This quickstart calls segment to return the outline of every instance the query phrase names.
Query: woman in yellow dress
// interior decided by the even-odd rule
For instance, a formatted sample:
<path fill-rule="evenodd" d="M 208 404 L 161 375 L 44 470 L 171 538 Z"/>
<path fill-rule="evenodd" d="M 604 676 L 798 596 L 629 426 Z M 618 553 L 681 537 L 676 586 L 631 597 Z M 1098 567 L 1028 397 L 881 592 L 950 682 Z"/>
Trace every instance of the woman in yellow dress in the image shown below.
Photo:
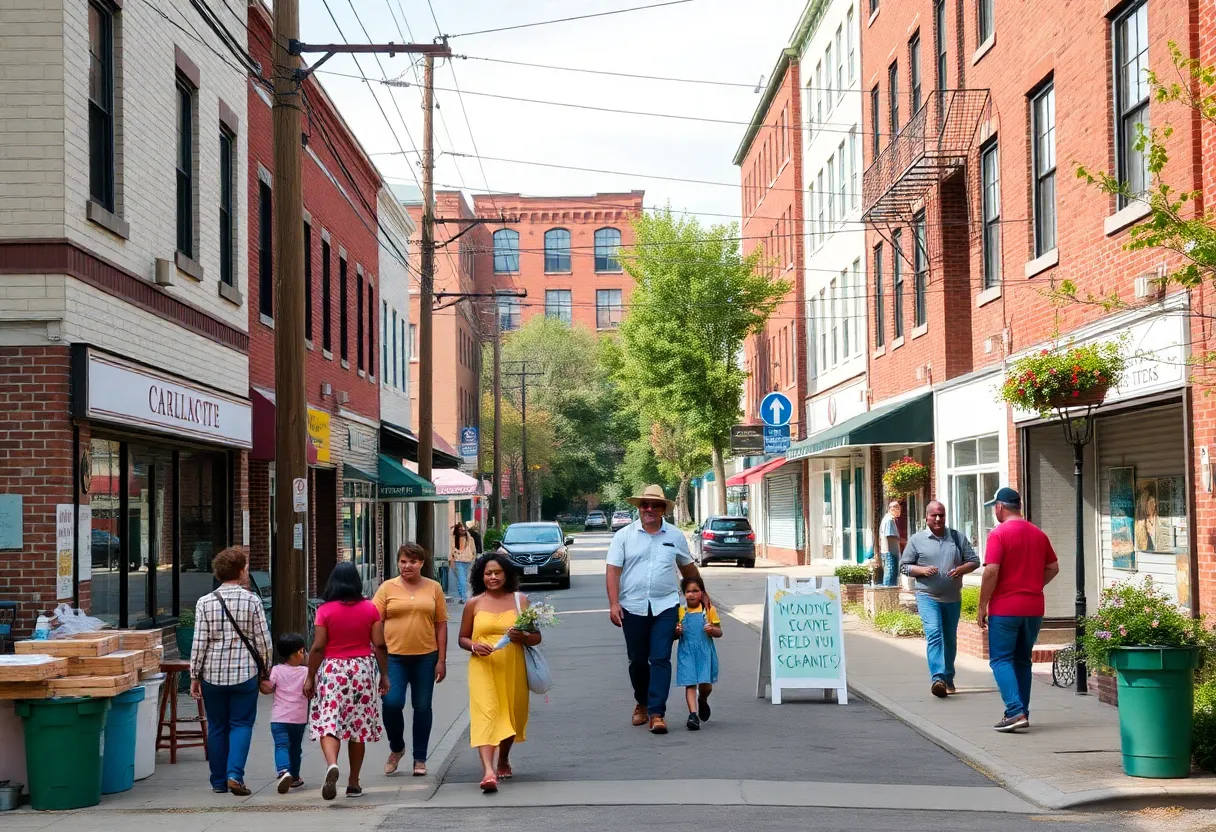
<path fill-rule="evenodd" d="M 470 745 L 477 749 L 483 768 L 482 790 L 486 793 L 496 792 L 499 780 L 511 779 L 513 773 L 508 759 L 514 742 L 525 742 L 529 707 L 529 695 L 523 645 L 537 646 L 541 641 L 541 633 L 520 631 L 513 627 L 519 609 L 527 608 L 528 598 L 518 591 L 520 576 L 504 555 L 492 553 L 480 558 L 473 566 L 470 581 L 474 596 L 464 608 L 458 646 L 471 652 L 468 674 L 470 698 Z M 505 633 L 511 642 L 499 650 L 494 647 Z"/>

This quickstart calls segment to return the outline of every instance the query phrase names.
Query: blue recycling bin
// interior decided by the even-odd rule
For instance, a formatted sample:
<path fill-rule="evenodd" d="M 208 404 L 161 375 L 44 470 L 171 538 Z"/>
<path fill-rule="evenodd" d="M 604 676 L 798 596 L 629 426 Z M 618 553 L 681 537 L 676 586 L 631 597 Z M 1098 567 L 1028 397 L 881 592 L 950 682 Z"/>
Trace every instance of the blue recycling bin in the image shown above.
<path fill-rule="evenodd" d="M 142 686 L 133 688 L 112 698 L 104 733 L 104 745 L 101 794 L 114 794 L 131 789 L 134 782 L 138 705 L 145 697 L 145 690 Z"/>

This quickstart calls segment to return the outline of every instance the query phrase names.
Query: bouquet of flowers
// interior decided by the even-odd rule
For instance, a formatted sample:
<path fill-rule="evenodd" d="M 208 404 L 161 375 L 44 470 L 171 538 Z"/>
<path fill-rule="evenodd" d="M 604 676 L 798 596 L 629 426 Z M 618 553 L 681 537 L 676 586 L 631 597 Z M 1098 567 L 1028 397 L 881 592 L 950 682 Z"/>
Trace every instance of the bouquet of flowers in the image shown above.
<path fill-rule="evenodd" d="M 555 608 L 546 602 L 538 601 L 531 604 L 526 608 L 520 611 L 512 627 L 525 632 L 537 632 L 542 628 L 549 627 L 559 623 Z M 496 650 L 504 647 L 509 643 L 509 636 L 505 633 L 495 645 Z"/>

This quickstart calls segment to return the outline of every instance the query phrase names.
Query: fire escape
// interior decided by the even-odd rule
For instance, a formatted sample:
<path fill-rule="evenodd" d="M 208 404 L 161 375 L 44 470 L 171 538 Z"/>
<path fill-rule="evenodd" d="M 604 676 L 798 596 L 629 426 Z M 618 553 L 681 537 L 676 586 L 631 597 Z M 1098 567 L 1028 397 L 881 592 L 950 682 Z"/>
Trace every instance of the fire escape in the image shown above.
<path fill-rule="evenodd" d="M 958 170 L 965 169 L 972 154 L 979 125 L 990 105 L 990 95 L 987 89 L 934 90 L 910 121 L 890 141 L 863 174 L 863 220 L 870 228 L 905 226 L 911 224 L 915 213 L 922 207 L 930 190 Z"/>

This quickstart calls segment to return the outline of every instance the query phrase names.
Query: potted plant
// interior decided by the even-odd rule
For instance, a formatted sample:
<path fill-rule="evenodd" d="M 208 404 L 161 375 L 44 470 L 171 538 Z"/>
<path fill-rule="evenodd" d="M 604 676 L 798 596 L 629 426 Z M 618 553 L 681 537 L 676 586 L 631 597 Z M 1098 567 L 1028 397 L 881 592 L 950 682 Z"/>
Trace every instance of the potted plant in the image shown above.
<path fill-rule="evenodd" d="M 184 660 L 190 658 L 195 627 L 195 613 L 193 609 L 182 609 L 179 614 L 175 635 L 180 657 Z"/>
<path fill-rule="evenodd" d="M 1112 668 L 1116 674 L 1124 772 L 1131 776 L 1155 778 L 1180 778 L 1190 776 L 1195 674 L 1213 640 L 1202 619 L 1193 619 L 1147 577 L 1143 582 L 1125 582 L 1103 590 L 1097 613 L 1086 618 L 1083 648 L 1092 668 Z"/>
<path fill-rule="evenodd" d="M 1070 345 L 1056 350 L 1045 349 L 1015 361 L 1009 366 L 1000 399 L 1018 408 L 1048 417 L 1053 410 L 1101 404 L 1110 386 L 1117 385 L 1127 363 L 1119 342 L 1104 342 L 1080 346 Z"/>
<path fill-rule="evenodd" d="M 929 469 L 909 456 L 904 456 L 889 466 L 883 475 L 883 482 L 885 493 L 890 497 L 900 497 L 918 492 L 929 482 Z"/>

